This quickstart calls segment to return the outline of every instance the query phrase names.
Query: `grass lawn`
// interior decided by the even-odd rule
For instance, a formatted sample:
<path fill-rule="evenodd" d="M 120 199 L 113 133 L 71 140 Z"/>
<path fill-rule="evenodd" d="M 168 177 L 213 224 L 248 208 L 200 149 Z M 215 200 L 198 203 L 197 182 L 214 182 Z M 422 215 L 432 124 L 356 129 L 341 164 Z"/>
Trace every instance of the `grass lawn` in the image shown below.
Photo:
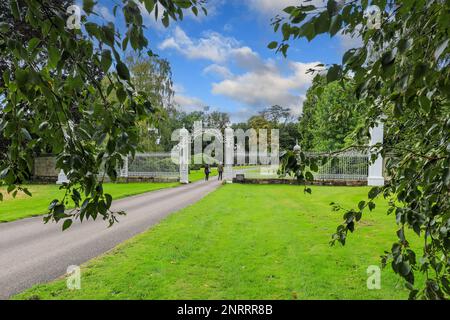
<path fill-rule="evenodd" d="M 12 196 L 7 194 L 5 190 L 0 188 L 0 192 L 3 192 L 4 200 L 0 204 L 0 222 L 7 222 L 33 216 L 45 214 L 51 201 L 64 195 L 63 191 L 59 190 L 59 186 L 55 185 L 29 185 L 28 187 L 32 194 L 32 198 L 20 192 L 15 199 Z M 109 183 L 104 185 L 105 193 L 110 193 L 114 199 L 124 198 L 125 197 L 179 185 L 178 183 L 141 183 L 115 184 Z"/>
<path fill-rule="evenodd" d="M 367 277 L 366 270 L 369 265 L 379 265 L 379 257 L 395 240 L 395 217 L 385 215 L 386 204 L 382 203 L 357 226 L 357 232 L 350 236 L 346 246 L 330 247 L 328 243 L 331 235 L 342 218 L 342 213 L 331 212 L 329 204 L 333 200 L 349 207 L 364 199 L 369 188 L 343 187 L 313 187 L 313 195 L 305 195 L 301 187 L 293 186 L 243 185 L 226 185 L 194 205 L 174 214 L 152 229 L 120 245 L 108 253 L 87 263 L 82 269 L 81 291 L 67 291 L 64 278 L 34 287 L 13 298 L 20 299 L 257 299 L 406 299 L 408 294 L 402 283 L 389 268 L 382 272 L 381 290 L 368 290 L 366 285 Z"/>
<path fill-rule="evenodd" d="M 190 170 L 189 177 L 189 181 L 191 182 L 195 182 L 199 181 L 204 180 L 205 176 L 204 171 L 204 169 L 199 169 L 201 170 Z M 210 168 L 211 172 L 210 174 L 210 178 L 218 175 L 217 168 Z"/>

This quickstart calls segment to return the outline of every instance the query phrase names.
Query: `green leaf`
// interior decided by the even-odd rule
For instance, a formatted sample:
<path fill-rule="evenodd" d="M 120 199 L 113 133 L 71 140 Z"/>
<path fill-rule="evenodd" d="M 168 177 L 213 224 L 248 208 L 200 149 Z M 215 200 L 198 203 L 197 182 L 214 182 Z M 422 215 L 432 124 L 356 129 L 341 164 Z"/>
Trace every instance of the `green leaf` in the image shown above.
<path fill-rule="evenodd" d="M 364 201 L 360 201 L 358 205 L 359 210 L 363 210 L 366 204 L 366 202 Z"/>
<path fill-rule="evenodd" d="M 10 5 L 11 11 L 13 15 L 13 17 L 17 20 L 21 20 L 20 10 L 19 8 L 18 1 L 16 0 L 10 0 Z M 7 0 L 2 0 L 5 1 Z"/>
<path fill-rule="evenodd" d="M 48 67 L 52 69 L 56 67 L 61 57 L 59 49 L 53 46 L 50 46 L 48 49 L 49 60 L 48 61 Z"/>
<path fill-rule="evenodd" d="M 333 36 L 337 34 L 340 30 L 342 25 L 342 17 L 339 15 L 335 15 L 331 20 L 331 22 L 329 32 L 331 36 Z"/>
<path fill-rule="evenodd" d="M 72 224 L 73 223 L 72 219 L 66 219 L 63 224 L 63 226 L 62 230 L 64 231 L 69 228 Z"/>
<path fill-rule="evenodd" d="M 323 11 L 315 20 L 314 18 L 314 23 L 315 35 L 318 35 L 327 32 L 330 28 L 330 17 L 327 11 Z"/>
<path fill-rule="evenodd" d="M 329 16 L 334 16 L 337 12 L 338 14 L 339 8 L 338 3 L 334 0 L 328 0 L 327 5 L 327 9 Z"/>
<path fill-rule="evenodd" d="M 88 14 L 92 13 L 94 7 L 96 3 L 96 1 L 92 0 L 83 0 L 83 10 Z"/>
<path fill-rule="evenodd" d="M 162 21 L 163 24 L 165 28 L 169 27 L 170 22 L 169 17 L 168 15 L 164 15 L 161 21 Z"/>
<path fill-rule="evenodd" d="M 31 39 L 28 43 L 28 52 L 30 52 L 30 53 L 34 51 L 34 50 L 40 43 L 41 42 L 40 39 L 36 38 Z"/>
<path fill-rule="evenodd" d="M 274 49 L 278 47 L 278 42 L 276 41 L 274 41 L 272 42 L 268 45 L 269 50 L 270 49 Z"/>
<path fill-rule="evenodd" d="M 407 276 L 411 271 L 411 267 L 408 261 L 402 261 L 400 265 L 400 267 L 399 271 L 402 276 Z"/>
<path fill-rule="evenodd" d="M 334 64 L 333 66 L 329 68 L 327 75 L 327 83 L 330 83 L 339 79 L 340 79 L 342 71 L 342 69 L 340 65 Z"/>
<path fill-rule="evenodd" d="M 101 67 L 104 72 L 108 72 L 112 64 L 112 58 L 111 51 L 106 49 L 102 51 L 101 58 Z"/>
<path fill-rule="evenodd" d="M 420 96 L 419 97 L 419 104 L 423 110 L 427 113 L 429 113 L 431 110 L 431 103 L 429 99 L 428 99 L 426 95 L 422 95 Z"/>
<path fill-rule="evenodd" d="M 21 128 L 22 135 L 23 135 L 26 140 L 31 141 L 32 139 L 31 135 L 30 134 L 26 128 Z"/>
<path fill-rule="evenodd" d="M 154 10 L 155 5 L 155 1 L 153 0 L 146 0 L 144 1 L 145 7 L 146 9 L 149 14 Z"/>
<path fill-rule="evenodd" d="M 128 68 L 123 62 L 119 61 L 118 61 L 116 67 L 117 72 L 120 78 L 124 80 L 130 80 L 130 73 Z"/>
<path fill-rule="evenodd" d="M 105 194 L 106 204 L 107 209 L 110 209 L 113 199 L 111 195 L 109 194 Z"/>

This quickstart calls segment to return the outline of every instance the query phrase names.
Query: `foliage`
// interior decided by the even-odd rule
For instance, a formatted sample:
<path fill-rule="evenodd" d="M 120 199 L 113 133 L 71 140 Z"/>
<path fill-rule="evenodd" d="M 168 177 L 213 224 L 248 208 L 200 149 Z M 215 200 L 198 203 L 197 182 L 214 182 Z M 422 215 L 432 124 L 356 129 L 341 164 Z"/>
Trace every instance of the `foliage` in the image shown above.
<path fill-rule="evenodd" d="M 3 204 L 0 207 L 0 222 L 8 222 L 34 216 L 46 215 L 49 202 L 56 198 L 63 197 L 65 191 L 60 189 L 58 185 L 53 184 L 51 185 L 28 185 L 26 186 L 33 196 L 29 197 L 25 195 L 19 195 L 15 198 L 6 194 Z M 178 182 L 172 182 L 168 183 L 105 183 L 104 186 L 105 191 L 113 196 L 115 200 L 126 197 L 156 190 L 178 186 Z M 67 207 L 74 208 L 74 202 L 69 200 Z"/>
<path fill-rule="evenodd" d="M 323 76 L 318 75 L 313 84 L 307 92 L 305 101 L 303 105 L 303 113 L 300 118 L 298 126 L 302 137 L 302 147 L 304 150 L 325 151 L 338 150 L 358 142 L 352 134 L 362 123 L 362 115 L 365 111 L 362 105 L 357 103 L 357 100 L 353 93 L 354 91 L 351 81 L 344 81 L 340 83 L 336 81 L 328 84 Z"/>
<path fill-rule="evenodd" d="M 393 270 L 405 280 L 411 298 L 445 299 L 450 297 L 450 145 L 450 101 L 449 54 L 450 2 L 437 0 L 388 1 L 384 0 L 364 1 L 339 1 L 329 0 L 325 8 L 316 8 L 312 5 L 286 7 L 287 18 L 277 17 L 274 21 L 274 31 L 282 30 L 283 38 L 281 43 L 271 42 L 270 46 L 287 55 L 290 39 L 306 38 L 309 42 L 319 34 L 328 33 L 333 36 L 340 32 L 362 39 L 363 46 L 348 51 L 344 54 L 342 64 L 329 66 L 327 77 L 328 83 L 350 75 L 355 83 L 355 94 L 368 108 L 364 115 L 366 129 L 359 132 L 360 137 L 368 135 L 368 130 L 379 121 L 385 122 L 386 141 L 372 148 L 374 156 L 392 154 L 396 160 L 386 162 L 386 171 L 390 179 L 384 187 L 373 188 L 368 194 L 369 200 L 360 202 L 357 209 L 345 210 L 343 225 L 339 226 L 332 240 L 343 244 L 365 212 L 374 210 L 374 198 L 382 196 L 391 200 L 388 212 L 395 217 L 398 227 L 397 240 L 382 258 L 383 265 L 390 262 Z M 303 171 L 308 163 L 300 163 L 291 155 L 284 168 L 300 175 L 310 176 Z M 407 237 L 407 229 L 412 229 L 423 242 L 422 251 L 413 250 Z M 381 13 L 381 23 L 374 27 L 372 16 L 365 14 L 369 4 L 378 5 Z M 425 275 L 423 282 L 415 283 L 417 270 Z M 334 205 L 335 210 L 343 209 L 338 205 Z M 402 139 L 394 139 L 401 133 Z"/>
<path fill-rule="evenodd" d="M 139 141 L 138 150 L 144 152 L 165 150 L 159 146 L 162 129 L 168 121 L 169 114 L 174 111 L 173 99 L 174 93 L 171 67 L 169 61 L 152 54 L 148 55 L 131 54 L 126 57 L 126 62 L 131 74 L 131 81 L 138 91 L 146 92 L 154 110 L 151 116 L 144 120 L 138 123 L 139 135 Z"/>
<path fill-rule="evenodd" d="M 95 0 L 83 0 L 82 30 L 67 28 L 69 15 L 63 1 L 37 0 L 8 0 L 6 10 L 2 14 L 13 18 L 0 21 L 0 57 L 8 56 L 9 65 L 2 75 L 0 94 L 2 98 L 2 111 L 0 119 L 0 134 L 10 141 L 6 159 L 0 160 L 0 180 L 7 188 L 7 192 L 15 195 L 21 190 L 28 194 L 28 190 L 21 186 L 32 169 L 34 154 L 48 148 L 47 141 L 51 141 L 51 152 L 57 156 L 57 169 L 64 169 L 71 183 L 64 185 L 65 195 L 51 202 L 46 220 L 64 220 L 64 227 L 70 226 L 73 219 L 102 218 L 112 224 L 118 219 L 111 209 L 112 196 L 103 192 L 103 178 L 96 175 L 102 171 L 114 181 L 117 177 L 117 170 L 123 163 L 123 156 L 135 153 L 139 138 L 136 123 L 149 117 L 154 109 L 147 94 L 137 89 L 130 80 L 130 72 L 121 55 L 130 47 L 137 52 L 146 52 L 148 41 L 144 35 L 142 9 L 156 16 L 167 27 L 171 20 L 183 19 L 183 10 L 191 9 L 196 15 L 203 4 L 203 0 L 174 1 L 170 0 L 140 0 L 145 9 L 139 7 L 137 1 L 123 0 L 115 4 L 113 10 L 115 17 L 119 9 L 123 12 L 125 33 L 120 31 L 113 22 L 103 23 L 94 10 Z M 65 210 L 69 198 L 76 203 L 76 209 L 67 214 Z M 105 90 L 102 84 L 104 78 L 109 83 Z M 16 24 L 26 25 L 26 28 L 15 29 Z M 25 34 L 33 34 L 32 39 L 26 39 Z M 98 70 L 102 70 L 102 76 L 98 76 Z M 111 94 L 117 99 L 109 99 Z"/>

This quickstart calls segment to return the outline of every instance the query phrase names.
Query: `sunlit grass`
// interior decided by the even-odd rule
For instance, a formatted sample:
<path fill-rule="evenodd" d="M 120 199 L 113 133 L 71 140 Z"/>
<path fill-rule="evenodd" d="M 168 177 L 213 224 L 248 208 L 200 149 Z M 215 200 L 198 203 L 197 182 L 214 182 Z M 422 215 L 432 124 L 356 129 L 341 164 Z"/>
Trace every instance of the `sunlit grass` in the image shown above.
<path fill-rule="evenodd" d="M 395 217 L 386 215 L 387 204 L 380 201 L 375 211 L 366 214 L 356 228 L 356 232 L 350 236 L 345 247 L 340 246 L 330 247 L 329 240 L 342 218 L 342 214 L 330 211 L 330 201 L 339 202 L 346 207 L 352 207 L 366 197 L 369 187 L 313 187 L 313 195 L 304 195 L 302 187 L 294 186 L 242 185 L 226 185 L 194 205 L 174 214 L 150 230 L 126 242 L 107 254 L 91 261 L 82 268 L 81 290 L 69 291 L 66 287 L 64 279 L 37 286 L 15 297 L 22 299 L 32 298 L 49 299 L 406 299 L 408 294 L 401 281 L 388 267 L 381 274 L 381 290 L 368 290 L 367 285 L 367 267 L 380 264 L 380 256 L 395 240 Z M 411 245 L 418 245 L 412 238 Z"/>
<path fill-rule="evenodd" d="M 5 191 L 5 189 L 0 188 L 0 192 L 4 194 L 4 200 L 0 202 L 0 222 L 7 222 L 23 218 L 45 214 L 51 201 L 55 199 L 59 199 L 64 196 L 64 190 L 59 190 L 59 186 L 54 184 L 52 185 L 28 185 L 27 187 L 32 194 L 32 198 L 22 193 L 18 193 L 15 199 Z M 173 187 L 179 185 L 179 184 L 175 182 L 173 183 L 140 183 L 118 184 L 109 183 L 104 185 L 104 192 L 112 195 L 114 199 L 117 199 L 165 188 Z"/>

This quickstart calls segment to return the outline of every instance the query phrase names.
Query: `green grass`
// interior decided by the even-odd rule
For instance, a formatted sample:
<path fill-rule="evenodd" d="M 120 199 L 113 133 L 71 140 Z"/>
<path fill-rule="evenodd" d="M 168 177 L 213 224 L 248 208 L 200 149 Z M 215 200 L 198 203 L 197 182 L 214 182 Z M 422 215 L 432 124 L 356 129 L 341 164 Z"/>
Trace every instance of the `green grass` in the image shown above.
<path fill-rule="evenodd" d="M 32 198 L 20 192 L 15 199 L 13 197 L 7 194 L 5 189 L 0 189 L 4 196 L 4 200 L 0 204 L 0 222 L 7 222 L 33 216 L 45 214 L 49 205 L 52 200 L 57 199 L 63 196 L 64 192 L 60 190 L 58 185 L 27 185 L 28 188 L 32 194 Z M 115 184 L 109 183 L 104 185 L 105 193 L 110 193 L 114 199 L 117 199 L 165 188 L 173 187 L 179 185 L 178 183 L 141 183 Z"/>
<path fill-rule="evenodd" d="M 349 207 L 366 197 L 369 188 L 333 187 L 313 187 L 313 196 L 304 194 L 302 187 L 292 186 L 240 185 L 226 185 L 194 205 L 172 215 L 150 230 L 120 245 L 108 253 L 87 263 L 82 269 L 81 291 L 67 291 L 64 279 L 36 286 L 13 298 L 18 299 L 253 299 L 405 299 L 408 295 L 401 282 L 388 267 L 382 273 L 381 290 L 368 290 L 366 285 L 367 277 L 366 270 L 369 265 L 379 265 L 379 257 L 395 240 L 395 217 L 386 215 L 386 203 L 379 203 L 375 211 L 364 216 L 364 220 L 358 224 L 356 233 L 351 235 L 346 246 L 329 247 L 329 239 L 342 217 L 341 213 L 331 212 L 329 204 L 333 200 Z"/>
<path fill-rule="evenodd" d="M 189 181 L 191 182 L 195 182 L 200 181 L 205 179 L 204 169 L 199 169 L 201 170 L 191 170 L 189 174 Z M 218 175 L 217 168 L 211 168 L 210 178 Z"/>

